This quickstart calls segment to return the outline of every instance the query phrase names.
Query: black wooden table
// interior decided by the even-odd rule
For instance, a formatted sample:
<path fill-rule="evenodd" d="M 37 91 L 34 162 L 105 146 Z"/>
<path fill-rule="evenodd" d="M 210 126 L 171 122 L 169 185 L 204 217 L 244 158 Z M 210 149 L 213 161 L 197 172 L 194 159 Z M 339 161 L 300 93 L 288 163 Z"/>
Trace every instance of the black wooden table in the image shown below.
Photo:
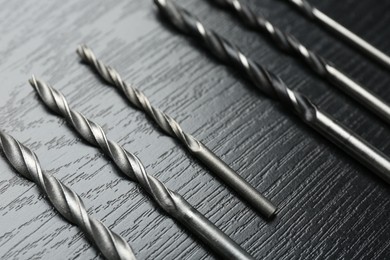
<path fill-rule="evenodd" d="M 390 259 L 389 187 L 371 172 L 297 119 L 294 115 L 261 94 L 239 73 L 224 66 L 204 52 L 196 43 L 181 35 L 159 19 L 152 1 L 141 0 L 97 1 L 1 1 L 0 49 L 1 59 L 0 114 L 1 128 L 14 136 L 36 151 L 43 166 L 81 195 L 90 213 L 99 218 L 130 243 L 139 259 L 213 259 L 211 252 L 187 231 L 158 209 L 139 186 L 126 180 L 102 153 L 86 144 L 60 119 L 45 109 L 27 82 L 32 73 L 51 83 L 64 93 L 73 107 L 104 126 L 108 136 L 139 156 L 150 174 L 157 176 L 170 188 L 177 191 L 245 249 L 259 259 Z M 101 259 L 100 254 L 84 237 L 78 228 L 64 221 L 41 194 L 36 185 L 20 177 L 5 160 L 0 160 L 0 259 Z M 208 26 L 239 45 L 244 52 L 279 75 L 292 87 L 308 95 L 322 108 L 386 153 L 390 154 L 390 128 L 372 114 L 314 74 L 300 62 L 276 49 L 268 39 L 250 32 L 229 14 L 203 0 L 178 0 L 180 4 L 195 13 Z M 269 223 L 259 216 L 174 140 L 166 136 L 143 113 L 128 106 L 128 102 L 81 63 L 75 51 L 79 43 L 86 43 L 93 48 L 98 56 L 116 68 L 128 82 L 133 82 L 147 94 L 153 104 L 177 119 L 187 131 L 200 139 L 260 191 L 265 193 L 280 208 L 277 217 Z M 390 103 L 389 73 L 302 16 L 283 0 L 246 0 L 253 9 L 264 13 L 281 28 L 285 29 Z M 390 2 L 386 0 L 325 1 L 310 0 L 320 9 L 386 52 L 390 54 Z"/>

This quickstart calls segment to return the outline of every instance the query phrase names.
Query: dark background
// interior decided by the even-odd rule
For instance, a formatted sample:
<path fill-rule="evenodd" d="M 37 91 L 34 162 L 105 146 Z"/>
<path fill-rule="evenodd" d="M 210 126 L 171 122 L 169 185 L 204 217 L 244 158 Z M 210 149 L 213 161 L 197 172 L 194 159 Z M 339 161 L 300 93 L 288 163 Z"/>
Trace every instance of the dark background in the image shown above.
<path fill-rule="evenodd" d="M 27 82 L 32 73 L 54 85 L 64 93 L 72 107 L 104 126 L 108 136 L 139 156 L 150 174 L 154 175 L 178 192 L 257 259 L 390 259 L 389 187 L 375 175 L 311 129 L 283 107 L 257 92 L 239 73 L 223 65 L 205 53 L 198 45 L 160 21 L 152 1 L 141 0 L 95 1 L 81 0 L 64 1 L 1 1 L 0 52 L 0 116 L 1 128 L 29 146 L 38 154 L 43 167 L 80 194 L 90 212 L 122 236 L 130 243 L 139 259 L 212 259 L 213 255 L 188 232 L 159 210 L 137 185 L 126 180 L 100 151 L 87 145 L 64 122 L 44 108 Z M 85 239 L 80 230 L 64 221 L 41 194 L 36 185 L 22 178 L 4 160 L 0 160 L 0 259 L 101 259 L 98 251 Z M 264 37 L 248 31 L 232 16 L 204 0 L 178 0 L 177 2 L 195 14 L 207 25 L 240 46 L 244 52 L 282 77 L 290 87 L 306 94 L 324 110 L 355 131 L 385 153 L 390 154 L 389 126 L 332 86 L 316 76 L 299 61 L 280 52 Z M 79 59 L 75 52 L 77 45 L 84 42 L 94 49 L 96 55 L 117 69 L 125 80 L 135 83 L 150 99 L 153 104 L 177 119 L 184 129 L 202 141 L 260 191 L 265 193 L 279 208 L 278 216 L 271 222 L 265 221 L 195 159 L 190 156 L 179 143 L 166 136 L 141 112 L 134 109 L 112 88 L 102 83 Z M 245 0 L 254 10 L 265 13 L 275 24 L 292 33 L 309 47 L 330 60 L 369 89 L 390 102 L 389 73 L 305 18 L 284 0 Z M 390 54 L 390 1 L 366 0 L 311 0 L 319 9 L 386 52 Z"/>

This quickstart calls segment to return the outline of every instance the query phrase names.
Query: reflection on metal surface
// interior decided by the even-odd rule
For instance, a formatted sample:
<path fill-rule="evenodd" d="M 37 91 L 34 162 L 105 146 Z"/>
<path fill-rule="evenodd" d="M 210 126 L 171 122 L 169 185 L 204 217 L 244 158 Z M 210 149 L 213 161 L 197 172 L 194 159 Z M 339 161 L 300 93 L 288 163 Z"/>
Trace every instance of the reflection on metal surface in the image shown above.
<path fill-rule="evenodd" d="M 244 5 L 238 0 L 210 0 L 211 2 L 215 2 L 222 6 L 226 7 L 233 11 L 246 25 L 256 30 L 266 34 L 283 50 L 300 58 L 314 71 L 319 75 L 333 83 L 341 90 L 355 99 L 364 106 L 371 110 L 385 121 L 390 124 L 390 106 L 372 93 L 337 69 L 328 61 L 314 52 L 310 50 L 290 34 L 283 31 L 276 27 L 261 14 L 255 14 L 248 6 Z M 294 1 L 299 3 L 299 0 Z"/>
<path fill-rule="evenodd" d="M 102 78 L 110 84 L 118 88 L 126 97 L 132 105 L 143 111 L 159 125 L 162 130 L 171 136 L 175 137 L 197 158 L 249 203 L 259 212 L 268 218 L 272 217 L 275 213 L 276 207 L 268 200 L 256 190 L 245 180 L 241 177 L 203 144 L 191 135 L 183 131 L 181 127 L 173 118 L 151 105 L 147 97 L 138 89 L 122 80 L 118 72 L 111 67 L 106 65 L 101 61 L 97 59 L 91 49 L 84 45 L 80 45 L 77 52 L 84 61 L 95 69 Z M 198 29 L 202 34 L 202 24 L 198 25 Z"/>
<path fill-rule="evenodd" d="M 80 197 L 72 190 L 53 176 L 43 171 L 36 155 L 28 148 L 4 132 L 0 131 L 0 148 L 4 153 L 6 157 L 15 169 L 24 177 L 36 183 L 61 215 L 70 222 L 80 227 L 84 231 L 86 235 L 99 249 L 107 259 L 124 260 L 132 260 L 136 259 L 129 245 L 122 237 L 108 229 L 104 224 L 87 213 L 86 209 Z"/>
<path fill-rule="evenodd" d="M 285 84 L 280 78 L 257 63 L 247 57 L 235 46 L 215 33 L 203 27 L 204 32 L 199 32 L 197 24 L 201 24 L 201 22 L 187 11 L 179 7 L 170 0 L 154 0 L 159 9 L 169 21 L 179 29 L 197 39 L 212 53 L 227 64 L 236 66 L 250 78 L 255 86 L 262 92 L 284 104 L 287 108 L 293 111 L 305 122 L 321 133 L 331 141 L 338 144 L 340 148 L 351 154 L 360 162 L 364 162 L 371 170 L 388 183 L 390 183 L 390 159 L 345 127 L 320 111 L 309 99 L 300 93 L 289 88 Z"/>
<path fill-rule="evenodd" d="M 110 157 L 119 169 L 131 180 L 140 184 L 163 210 L 185 226 L 201 239 L 204 243 L 225 259 L 252 259 L 252 257 L 237 244 L 195 209 L 183 198 L 177 193 L 169 189 L 160 181 L 147 173 L 143 165 L 137 157 L 123 148 L 117 143 L 107 139 L 106 135 L 101 126 L 86 118 L 83 114 L 71 109 L 62 93 L 45 83 L 33 77 L 30 82 L 40 97 L 43 103 L 51 109 L 55 113 L 65 118 L 74 128 L 88 143 L 101 149 L 106 155 Z"/>
<path fill-rule="evenodd" d="M 390 69 L 390 57 L 386 54 L 363 39 L 332 19 L 328 16 L 309 4 L 306 0 L 287 0 L 295 6 L 301 10 L 305 15 L 323 25 L 331 31 L 336 33 L 341 36 L 347 41 L 378 62 L 384 66 L 388 69 Z"/>

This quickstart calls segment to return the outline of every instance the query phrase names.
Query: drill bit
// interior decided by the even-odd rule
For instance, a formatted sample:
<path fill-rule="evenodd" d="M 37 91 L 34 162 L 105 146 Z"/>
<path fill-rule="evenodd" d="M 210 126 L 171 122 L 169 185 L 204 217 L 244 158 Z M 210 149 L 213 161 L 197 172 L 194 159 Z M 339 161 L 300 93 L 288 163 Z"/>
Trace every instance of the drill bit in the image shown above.
<path fill-rule="evenodd" d="M 77 225 L 98 248 L 107 259 L 128 260 L 136 259 L 128 243 L 119 235 L 107 228 L 104 224 L 87 213 L 85 206 L 80 197 L 68 187 L 52 175 L 47 173 L 42 170 L 40 163 L 35 153 L 12 137 L 4 132 L 0 130 L 0 148 L 4 153 L 11 165 L 25 178 L 36 183 L 52 204 L 65 219 L 71 223 Z"/>
<path fill-rule="evenodd" d="M 189 204 L 186 200 L 177 193 L 169 189 L 160 181 L 147 173 L 143 165 L 140 160 L 117 143 L 107 139 L 106 135 L 101 126 L 88 119 L 82 114 L 69 108 L 67 101 L 62 93 L 45 83 L 33 77 L 29 81 L 38 94 L 45 105 L 55 113 L 65 118 L 74 128 L 88 143 L 101 149 L 107 156 L 111 158 L 120 170 L 131 180 L 140 184 L 164 211 L 181 223 L 201 239 L 207 245 L 223 258 L 230 259 L 253 259 L 250 255 Z"/>
<path fill-rule="evenodd" d="M 390 57 L 386 54 L 343 26 L 325 14 L 314 7 L 308 2 L 305 0 L 286 0 L 299 9 L 304 15 L 310 19 L 315 21 L 322 25 L 330 31 L 340 36 L 345 40 L 355 47 L 361 50 L 365 54 L 388 69 L 390 69 Z"/>
<path fill-rule="evenodd" d="M 285 84 L 280 78 L 257 63 L 247 57 L 235 46 L 215 33 L 205 28 L 199 20 L 187 11 L 179 7 L 169 0 L 154 0 L 162 14 L 176 27 L 181 31 L 190 35 L 198 40 L 213 54 L 221 60 L 228 64 L 236 66 L 250 78 L 257 89 L 272 98 L 279 101 L 283 104 L 290 110 L 294 111 L 303 121 L 323 135 L 371 169 L 380 177 L 388 183 L 390 183 L 390 159 L 378 150 L 362 139 L 353 132 L 319 109 L 306 97 L 300 93 L 289 88 Z"/>
<path fill-rule="evenodd" d="M 276 27 L 262 15 L 256 15 L 248 6 L 244 5 L 238 0 L 211 0 L 211 2 L 215 2 L 232 10 L 236 15 L 240 17 L 243 22 L 254 30 L 262 32 L 266 34 L 283 50 L 300 58 L 319 75 L 333 83 L 343 91 L 380 117 L 385 121 L 390 124 L 390 106 L 382 100 L 346 75 L 322 57 L 308 49 L 293 36 L 283 31 Z"/>
<path fill-rule="evenodd" d="M 84 62 L 93 67 L 104 80 L 119 90 L 123 94 L 124 94 L 131 104 L 145 113 L 159 125 L 162 130 L 169 135 L 176 138 L 197 158 L 207 166 L 228 185 L 233 189 L 248 202 L 259 212 L 268 218 L 274 216 L 276 209 L 274 205 L 234 171 L 203 144 L 193 136 L 184 132 L 180 125 L 171 117 L 160 110 L 152 106 L 144 93 L 132 85 L 127 83 L 122 80 L 118 72 L 110 66 L 105 65 L 102 61 L 97 59 L 92 51 L 85 44 L 78 47 L 77 52 Z"/>

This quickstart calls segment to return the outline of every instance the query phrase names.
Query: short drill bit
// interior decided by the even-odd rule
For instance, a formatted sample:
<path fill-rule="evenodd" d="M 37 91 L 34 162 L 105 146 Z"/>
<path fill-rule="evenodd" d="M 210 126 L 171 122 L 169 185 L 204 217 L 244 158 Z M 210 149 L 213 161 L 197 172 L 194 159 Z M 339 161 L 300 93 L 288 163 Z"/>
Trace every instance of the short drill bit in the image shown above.
<path fill-rule="evenodd" d="M 95 69 L 104 80 L 118 89 L 123 93 L 132 105 L 146 113 L 152 119 L 169 135 L 176 138 L 197 158 L 207 166 L 228 185 L 233 189 L 256 209 L 266 217 L 270 218 L 275 214 L 276 208 L 271 202 L 262 195 L 218 157 L 203 144 L 193 136 L 184 132 L 180 125 L 171 117 L 160 110 L 152 106 L 144 93 L 130 84 L 128 84 L 122 80 L 118 72 L 111 67 L 106 65 L 100 60 L 97 59 L 91 49 L 84 45 L 78 47 L 77 52 L 84 61 Z"/>
<path fill-rule="evenodd" d="M 221 256 L 227 259 L 253 259 L 250 255 L 189 204 L 186 200 L 177 193 L 169 189 L 160 181 L 147 173 L 141 161 L 134 155 L 126 150 L 118 144 L 108 139 L 101 126 L 86 118 L 83 114 L 71 109 L 62 93 L 45 83 L 33 77 L 29 82 L 37 92 L 44 104 L 55 113 L 65 118 L 74 128 L 88 143 L 101 149 L 107 156 L 111 158 L 120 170 L 131 180 L 140 184 L 156 202 L 167 213 L 185 226 L 202 240 L 208 246 Z"/>
<path fill-rule="evenodd" d="M 256 14 L 247 6 L 243 4 L 238 0 L 211 0 L 211 2 L 215 2 L 232 10 L 236 15 L 240 17 L 243 22 L 254 30 L 262 32 L 266 34 L 282 49 L 287 52 L 300 58 L 319 75 L 330 81 L 332 83 L 347 94 L 369 109 L 385 121 L 390 124 L 390 106 L 374 94 L 367 90 L 360 84 L 353 80 L 338 69 L 328 61 L 314 52 L 310 50 L 301 43 L 292 35 L 282 31 L 276 27 L 262 15 Z"/>
<path fill-rule="evenodd" d="M 353 46 L 357 48 L 377 62 L 384 66 L 385 68 L 390 69 L 390 57 L 382 51 L 372 45 L 334 20 L 313 6 L 306 0 L 287 0 L 300 10 L 304 15 L 310 19 L 315 21 L 322 25 L 330 31 L 337 34 L 341 36 L 348 42 Z"/>
<path fill-rule="evenodd" d="M 52 204 L 67 221 L 78 226 L 84 231 L 86 235 L 99 249 L 107 259 L 124 260 L 131 260 L 136 259 L 128 243 L 119 235 L 107 228 L 104 224 L 87 213 L 85 206 L 80 197 L 68 187 L 52 175 L 47 173 L 42 170 L 40 163 L 35 153 L 12 137 L 4 132 L 0 130 L 0 148 L 4 153 L 11 165 L 25 178 L 36 183 Z"/>
<path fill-rule="evenodd" d="M 247 57 L 235 46 L 215 33 L 205 28 L 199 20 L 187 11 L 179 7 L 169 0 L 154 0 L 162 14 L 176 27 L 181 31 L 190 35 L 198 40 L 213 54 L 221 60 L 228 64 L 236 66 L 250 78 L 257 89 L 274 99 L 279 101 L 289 109 L 293 111 L 306 123 L 322 134 L 341 148 L 352 155 L 359 161 L 363 163 L 371 169 L 380 177 L 388 183 L 390 183 L 390 159 L 378 150 L 362 139 L 353 132 L 319 109 L 306 97 L 300 93 L 289 88 L 285 84 L 280 78 L 257 63 Z"/>

